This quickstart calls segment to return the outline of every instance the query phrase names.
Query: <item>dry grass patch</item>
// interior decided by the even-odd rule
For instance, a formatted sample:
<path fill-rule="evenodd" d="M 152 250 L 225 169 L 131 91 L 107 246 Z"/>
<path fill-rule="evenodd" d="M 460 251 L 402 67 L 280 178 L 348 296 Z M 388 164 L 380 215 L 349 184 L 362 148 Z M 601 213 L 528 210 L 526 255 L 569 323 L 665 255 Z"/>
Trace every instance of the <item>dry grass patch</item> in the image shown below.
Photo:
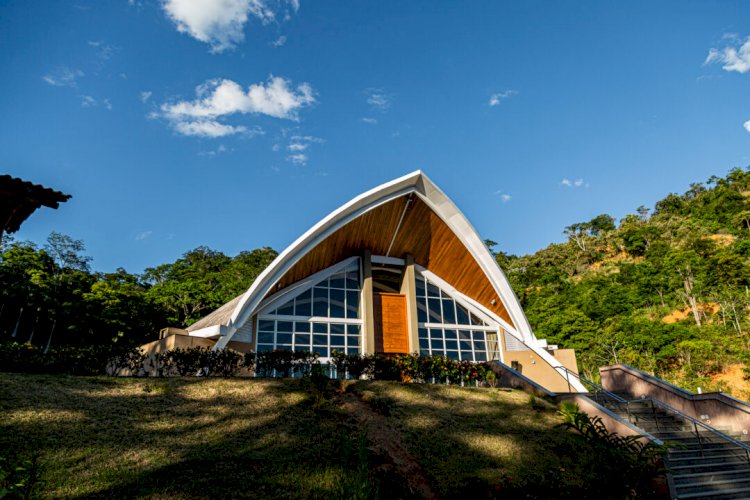
<path fill-rule="evenodd" d="M 531 402 L 528 393 L 509 389 L 464 388 L 453 386 L 401 384 L 375 381 L 358 383 L 353 389 L 359 393 L 370 391 L 389 403 L 389 420 L 403 435 L 408 450 L 417 459 L 429 476 L 433 486 L 441 497 L 446 497 L 495 494 L 500 491 L 507 495 L 520 495 L 531 498 L 548 496 L 564 497 L 568 491 L 581 491 L 586 473 L 575 469 L 576 454 L 587 452 L 580 439 L 557 425 L 563 421 L 552 406 Z"/>
<path fill-rule="evenodd" d="M 42 469 L 38 494 L 43 497 L 66 498 L 78 497 L 213 498 L 234 497 L 271 498 L 348 496 L 348 489 L 367 488 L 378 479 L 362 477 L 361 462 L 369 457 L 361 452 L 361 429 L 348 416 L 329 409 L 323 415 L 313 407 L 305 382 L 297 380 L 277 381 L 271 380 L 174 378 L 154 380 L 0 374 L 0 449 L 22 457 L 38 454 Z"/>

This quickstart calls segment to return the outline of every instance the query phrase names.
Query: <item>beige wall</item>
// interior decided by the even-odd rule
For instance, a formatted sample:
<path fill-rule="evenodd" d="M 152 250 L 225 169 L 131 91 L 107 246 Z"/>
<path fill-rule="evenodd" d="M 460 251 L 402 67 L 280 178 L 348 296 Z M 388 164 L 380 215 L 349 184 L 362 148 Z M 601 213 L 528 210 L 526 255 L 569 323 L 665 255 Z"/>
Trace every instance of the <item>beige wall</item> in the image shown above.
<path fill-rule="evenodd" d="M 557 350 L 548 351 L 566 368 L 572 371 L 577 374 L 579 373 L 578 371 L 577 362 L 575 354 L 575 350 L 571 349 L 555 349 Z"/>
<path fill-rule="evenodd" d="M 503 355 L 504 363 L 510 367 L 515 360 L 519 365 L 519 371 L 525 376 L 549 390 L 556 393 L 576 392 L 558 372 L 535 352 L 530 350 L 525 351 L 506 351 Z"/>

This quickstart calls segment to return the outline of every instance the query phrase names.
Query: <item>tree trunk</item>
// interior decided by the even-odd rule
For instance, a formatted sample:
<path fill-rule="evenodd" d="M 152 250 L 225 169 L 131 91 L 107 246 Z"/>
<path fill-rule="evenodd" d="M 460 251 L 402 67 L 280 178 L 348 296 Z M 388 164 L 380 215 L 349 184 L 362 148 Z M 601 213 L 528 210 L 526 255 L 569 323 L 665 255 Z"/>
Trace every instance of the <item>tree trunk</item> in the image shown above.
<path fill-rule="evenodd" d="M 45 355 L 49 350 L 51 345 L 51 342 L 55 328 L 56 324 L 56 320 L 57 319 L 53 320 L 52 328 L 51 328 L 47 344 L 44 351 Z"/>
<path fill-rule="evenodd" d="M 692 293 L 693 289 L 693 278 L 691 273 L 689 273 L 684 277 L 684 281 L 683 283 L 686 295 L 687 300 L 694 317 L 696 324 L 699 328 L 702 326 L 700 314 L 700 310 L 698 308 L 697 301 L 695 297 Z"/>
<path fill-rule="evenodd" d="M 19 312 L 18 318 L 14 329 L 11 336 L 12 338 L 16 338 L 20 324 L 21 319 L 23 312 L 23 308 L 21 308 Z"/>

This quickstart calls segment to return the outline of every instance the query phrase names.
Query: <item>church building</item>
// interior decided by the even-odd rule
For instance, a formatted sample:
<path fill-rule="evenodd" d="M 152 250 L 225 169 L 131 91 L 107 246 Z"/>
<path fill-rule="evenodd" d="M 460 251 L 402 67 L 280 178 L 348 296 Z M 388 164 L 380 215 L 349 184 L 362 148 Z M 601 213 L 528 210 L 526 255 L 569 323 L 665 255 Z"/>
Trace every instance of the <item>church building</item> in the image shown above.
<path fill-rule="evenodd" d="M 218 349 L 228 347 L 242 351 L 291 350 L 316 352 L 323 361 L 335 350 L 353 354 L 386 353 L 418 353 L 474 362 L 498 360 L 552 391 L 585 390 L 575 377 L 567 376 L 567 370 L 577 371 L 574 351 L 551 346 L 536 338 L 505 275 L 478 234 L 458 208 L 422 171 L 416 171 L 363 193 L 322 219 L 283 251 L 246 292 L 184 330 L 167 329 L 158 349 L 191 345 L 211 345 Z"/>

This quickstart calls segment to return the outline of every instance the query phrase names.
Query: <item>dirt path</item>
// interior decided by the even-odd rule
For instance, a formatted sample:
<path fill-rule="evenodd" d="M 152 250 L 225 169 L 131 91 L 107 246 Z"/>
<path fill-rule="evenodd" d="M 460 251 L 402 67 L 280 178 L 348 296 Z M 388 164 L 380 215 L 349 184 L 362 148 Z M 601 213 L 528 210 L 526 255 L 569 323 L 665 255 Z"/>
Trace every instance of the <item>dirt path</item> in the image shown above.
<path fill-rule="evenodd" d="M 424 499 L 436 499 L 439 497 L 432 488 L 426 474 L 420 465 L 402 444 L 402 438 L 399 432 L 390 425 L 386 417 L 372 410 L 372 408 L 353 394 L 347 393 L 340 397 L 342 409 L 350 414 L 366 428 L 368 438 L 378 453 L 382 453 L 391 459 L 398 475 L 403 477 L 412 493 Z"/>

